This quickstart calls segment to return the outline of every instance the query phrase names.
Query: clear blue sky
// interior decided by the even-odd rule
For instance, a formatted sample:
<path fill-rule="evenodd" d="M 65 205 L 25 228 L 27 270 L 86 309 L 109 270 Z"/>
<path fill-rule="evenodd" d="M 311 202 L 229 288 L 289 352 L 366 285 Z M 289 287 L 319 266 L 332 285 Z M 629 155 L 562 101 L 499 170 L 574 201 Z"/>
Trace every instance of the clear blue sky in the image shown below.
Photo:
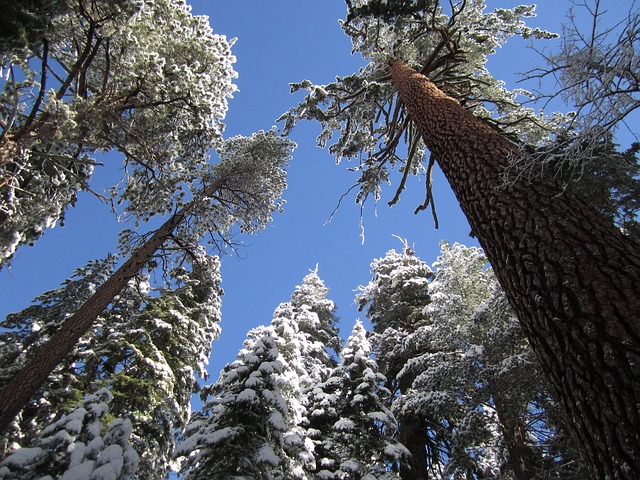
<path fill-rule="evenodd" d="M 350 195 L 329 225 L 325 223 L 342 195 L 356 180 L 355 173 L 346 171 L 347 163 L 337 166 L 329 154 L 315 146 L 318 125 L 300 124 L 291 137 L 299 146 L 290 165 L 284 215 L 279 213 L 263 233 L 244 239 L 245 244 L 236 255 L 222 257 L 222 271 L 224 288 L 222 338 L 214 344 L 210 370 L 214 381 L 224 364 L 234 360 L 248 329 L 260 324 L 268 324 L 277 305 L 287 300 L 305 275 L 318 264 L 320 276 L 330 289 L 330 298 L 337 303 L 343 337 L 347 336 L 359 314 L 353 304 L 354 289 L 370 280 L 370 262 L 392 248 L 400 250 L 402 245 L 394 235 L 407 239 L 422 259 L 430 263 L 437 257 L 440 239 L 476 245 L 468 236 L 469 228 L 445 180 L 438 174 L 434 180 L 434 192 L 441 228 L 435 231 L 429 212 L 414 217 L 413 209 L 424 200 L 424 178 L 412 180 L 399 203 L 390 209 L 387 204 L 394 192 L 394 186 L 386 189 L 376 209 L 371 203 L 365 212 L 365 244 L 361 242 L 358 209 Z M 350 54 L 350 41 L 341 31 L 337 20 L 345 15 L 344 0 L 190 0 L 194 14 L 208 14 L 215 33 L 239 38 L 233 50 L 237 58 L 238 91 L 230 102 L 226 133 L 230 136 L 270 128 L 278 117 L 300 98 L 290 96 L 288 83 L 307 78 L 318 84 L 331 82 L 335 76 L 352 73 L 362 64 Z M 46 290 L 58 287 L 75 269 L 116 249 L 118 231 L 123 227 L 114 223 L 110 210 L 88 194 L 81 194 L 77 206 L 68 211 L 65 227 L 48 231 L 33 248 L 25 247 L 18 251 L 12 269 L 0 271 L 0 317 L 28 306 L 31 299 Z M 518 41 L 502 50 L 490 64 L 493 73 L 514 88 L 515 73 L 530 69 L 542 61 L 531 51 L 524 49 L 524 42 Z M 557 31 L 569 5 L 569 0 L 540 0 L 539 17 L 530 24 Z M 489 8 L 513 6 L 527 2 L 488 0 Z M 97 185 L 105 174 L 96 171 Z"/>

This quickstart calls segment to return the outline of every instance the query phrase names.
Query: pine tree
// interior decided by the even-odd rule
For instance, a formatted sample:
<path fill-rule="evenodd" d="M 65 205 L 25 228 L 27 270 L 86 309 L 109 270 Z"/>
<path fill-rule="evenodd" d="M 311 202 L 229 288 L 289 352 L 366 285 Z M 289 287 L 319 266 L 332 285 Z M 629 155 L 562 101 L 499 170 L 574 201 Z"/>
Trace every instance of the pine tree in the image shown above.
<path fill-rule="evenodd" d="M 341 341 L 337 325 L 336 306 L 334 302 L 328 299 L 328 289 L 318 275 L 317 268 L 305 277 L 300 286 L 297 286 L 289 302 L 295 313 L 298 327 L 303 332 L 314 349 L 306 354 L 305 359 L 307 363 L 306 368 L 312 377 L 314 381 L 322 380 L 327 373 L 326 369 L 335 366 L 335 359 L 341 347 Z"/>
<path fill-rule="evenodd" d="M 317 461 L 315 479 L 387 479 L 398 478 L 398 474 L 392 471 L 400 461 L 410 455 L 408 450 L 392 438 L 396 429 L 395 418 L 386 405 L 391 393 L 384 386 L 385 376 L 378 371 L 377 364 L 371 357 L 371 348 L 362 322 L 357 321 L 350 336 L 341 352 L 340 364 L 333 370 L 327 380 L 319 384 L 313 389 L 310 410 L 310 434 L 314 441 Z"/>
<path fill-rule="evenodd" d="M 387 377 L 387 386 L 394 395 L 406 394 L 413 383 L 416 374 L 405 369 L 406 364 L 416 353 L 407 347 L 405 338 L 428 320 L 422 311 L 430 303 L 429 282 L 434 274 L 429 266 L 414 255 L 412 251 L 405 242 L 404 252 L 400 254 L 391 249 L 383 258 L 374 261 L 371 266 L 373 277 L 367 286 L 361 287 L 356 299 L 360 310 L 367 308 L 367 315 L 373 326 L 374 336 L 372 340 L 374 352 L 381 371 Z M 398 416 L 399 424 L 398 440 L 410 450 L 412 456 L 401 464 L 402 478 L 427 478 L 428 474 L 426 423 L 423 415 L 416 415 L 412 412 L 404 412 Z"/>
<path fill-rule="evenodd" d="M 509 474 L 518 479 L 542 478 L 585 473 L 574 445 L 566 435 L 566 424 L 557 404 L 549 396 L 550 388 L 537 368 L 523 332 L 481 250 L 476 247 L 442 243 L 442 252 L 431 268 L 406 249 L 404 255 L 392 251 L 372 263 L 373 278 L 357 297 L 362 309 L 368 306 L 367 315 L 374 326 L 373 345 L 382 372 L 393 372 L 394 380 L 386 383 L 396 389 L 392 401 L 392 409 L 399 423 L 398 438 L 414 456 L 400 463 L 402 479 L 433 478 L 500 478 Z M 395 326 L 404 319 L 410 320 L 399 333 Z M 410 293 L 418 287 L 421 294 Z"/>
<path fill-rule="evenodd" d="M 527 27 L 522 19 L 533 15 L 534 7 L 524 6 L 485 12 L 484 1 L 449 4 L 446 10 L 436 2 L 408 2 L 386 3 L 351 0 L 345 31 L 351 36 L 354 49 L 370 62 L 358 73 L 321 87 L 307 81 L 292 85 L 292 90 L 306 89 L 310 92 L 301 104 L 283 116 L 288 131 L 301 118 L 319 120 L 323 128 L 317 142 L 324 147 L 331 138 L 337 139 L 330 149 L 338 159 L 360 157 L 359 203 L 371 195 L 378 198 L 391 168 L 397 167 L 404 173 L 391 204 L 396 202 L 410 175 L 426 170 L 428 178 L 436 160 L 447 179 L 521 323 L 560 404 L 564 406 L 573 431 L 596 477 L 635 478 L 640 474 L 640 381 L 640 350 L 640 299 L 636 286 L 640 280 L 640 259 L 636 244 L 581 199 L 542 174 L 505 183 L 506 171 L 525 150 L 524 144 L 539 145 L 568 118 L 539 116 L 515 100 L 522 91 L 508 92 L 486 69 L 486 58 L 511 36 L 550 38 L 550 33 Z M 402 137 L 409 138 L 408 155 L 402 157 L 397 151 Z M 426 167 L 419 162 L 424 147 L 431 153 Z M 432 201 L 430 187 L 425 202 L 417 210 L 426 208 Z"/>
<path fill-rule="evenodd" d="M 282 304 L 276 309 L 271 325 L 278 335 L 277 344 L 284 367 L 277 379 L 288 407 L 288 415 L 286 419 L 285 448 L 290 476 L 297 478 L 306 478 L 306 472 L 313 469 L 316 464 L 312 444 L 309 439 L 307 429 L 309 425 L 308 413 L 310 393 L 318 383 L 325 380 L 336 363 L 334 356 L 341 343 L 337 326 L 336 306 L 328 297 L 328 289 L 318 275 L 317 269 L 305 276 L 301 284 L 295 288 L 290 301 Z"/>
<path fill-rule="evenodd" d="M 0 431 L 6 429 L 15 416 L 41 386 L 47 377 L 74 347 L 78 341 L 127 284 L 144 267 L 150 264 L 153 257 L 160 254 L 169 264 L 177 256 L 194 255 L 202 238 L 212 233 L 211 225 L 216 225 L 218 235 L 223 235 L 235 225 L 239 225 L 245 232 L 254 232 L 263 228 L 270 220 L 274 210 L 279 210 L 282 202 L 279 198 L 286 187 L 284 166 L 289 158 L 293 143 L 276 135 L 275 130 L 257 132 L 249 138 L 235 137 L 226 141 L 220 154 L 222 162 L 210 168 L 213 179 L 198 196 L 173 215 L 143 243 L 133 250 L 127 261 L 98 287 L 89 298 L 70 315 L 56 332 L 32 357 L 29 361 L 5 386 L 0 393 Z M 168 248 L 172 243 L 175 249 Z"/>
<path fill-rule="evenodd" d="M 150 2 L 96 0 L 91 2 L 31 1 L 18 3 L 10 0 L 6 13 L 10 31 L 17 31 L 25 39 L 0 35 L 0 59 L 3 71 L 9 72 L 0 100 L 2 126 L 0 133 L 0 265 L 7 263 L 19 246 L 35 242 L 46 230 L 63 221 L 65 210 L 76 202 L 78 190 L 90 190 L 88 183 L 98 163 L 94 156 L 100 152 L 118 151 L 123 159 L 125 182 L 114 186 L 108 194 L 115 203 L 126 203 L 125 211 L 142 222 L 154 215 L 171 213 L 181 206 L 186 191 L 195 193 L 212 149 L 221 147 L 228 97 L 235 91 L 231 43 L 224 36 L 214 35 L 205 17 L 193 16 L 185 2 L 178 0 L 158 0 Z M 16 40 L 31 47 L 15 49 Z"/>
<path fill-rule="evenodd" d="M 189 426 L 185 434 L 185 440 L 178 449 L 178 456 L 185 457 L 184 469 L 195 478 L 205 478 L 209 475 L 262 475 L 266 478 L 306 479 L 315 466 L 313 446 L 308 437 L 308 395 L 318 382 L 326 379 L 335 363 L 328 348 L 340 344 L 336 324 L 335 305 L 328 297 L 328 290 L 317 274 L 317 270 L 304 277 L 301 285 L 296 287 L 290 301 L 276 307 L 270 327 L 260 327 L 249 332 L 245 347 L 240 353 L 237 361 L 226 366 L 218 382 L 203 389 L 203 398 L 207 402 L 203 410 Z M 237 428 L 250 435 L 263 440 L 242 449 L 243 440 L 236 441 L 235 433 L 217 443 L 208 443 L 207 438 L 227 437 L 227 427 L 237 418 L 242 419 Z M 270 465 L 257 466 L 255 471 L 246 469 L 265 444 L 275 455 Z M 255 390 L 258 402 L 264 397 L 264 408 L 260 409 L 238 397 L 246 386 Z M 269 360 L 263 359 L 264 341 L 269 343 Z M 214 458 L 219 455 L 218 448 L 222 448 L 227 457 L 224 461 Z M 278 367 L 268 368 L 260 366 L 267 361 Z M 272 418 L 278 417 L 277 428 L 273 425 Z M 254 378 L 261 376 L 261 380 L 253 386 Z M 276 403 L 270 403 L 269 397 L 277 399 Z M 268 389 L 269 393 L 261 393 L 259 389 Z M 241 413 L 248 408 L 253 410 L 249 413 Z M 262 353 L 252 353 L 258 347 Z"/>
<path fill-rule="evenodd" d="M 456 477 L 481 476 L 492 478 L 510 475 L 517 479 L 548 478 L 552 476 L 582 475 L 586 473 L 573 444 L 566 436 L 566 423 L 557 404 L 549 397 L 550 388 L 538 367 L 522 330 L 481 250 L 475 247 L 441 243 L 441 254 L 433 265 L 435 275 L 430 287 L 431 302 L 424 311 L 431 321 L 408 336 L 406 343 L 415 354 L 404 369 L 415 377 L 410 391 L 396 401 L 395 408 L 407 412 L 429 412 L 429 435 L 436 446 L 431 468 L 434 473 L 441 471 Z"/>

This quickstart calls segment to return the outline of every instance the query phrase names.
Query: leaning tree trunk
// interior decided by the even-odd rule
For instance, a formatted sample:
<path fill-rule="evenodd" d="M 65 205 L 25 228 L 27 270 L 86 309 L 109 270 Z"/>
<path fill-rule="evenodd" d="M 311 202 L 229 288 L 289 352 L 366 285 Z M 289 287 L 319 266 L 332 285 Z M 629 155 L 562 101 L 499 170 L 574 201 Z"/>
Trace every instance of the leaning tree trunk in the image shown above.
<path fill-rule="evenodd" d="M 134 250 L 130 258 L 99 287 L 73 315 L 69 317 L 58 331 L 44 344 L 37 350 L 31 359 L 4 387 L 0 392 L 0 436 L 4 433 L 14 419 L 31 398 L 36 394 L 53 371 L 75 347 L 82 335 L 86 333 L 100 315 L 133 277 L 142 269 L 195 207 L 210 196 L 221 187 L 222 181 L 218 180 L 167 220 L 144 244 Z"/>
<path fill-rule="evenodd" d="M 534 350 L 562 405 L 595 478 L 640 479 L 640 255 L 636 245 L 579 198 L 544 180 L 519 181 L 505 186 L 501 175 L 516 150 L 509 141 L 442 92 L 424 76 L 397 60 L 390 62 L 393 82 L 414 123 L 445 174 L 475 234 L 486 253 L 501 284 L 525 331 Z"/>

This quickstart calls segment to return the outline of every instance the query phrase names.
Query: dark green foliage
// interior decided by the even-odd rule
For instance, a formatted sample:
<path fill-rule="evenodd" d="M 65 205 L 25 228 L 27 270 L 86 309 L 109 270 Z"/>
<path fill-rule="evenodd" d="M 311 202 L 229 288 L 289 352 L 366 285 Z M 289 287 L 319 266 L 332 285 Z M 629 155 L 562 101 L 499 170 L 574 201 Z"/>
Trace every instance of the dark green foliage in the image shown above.
<path fill-rule="evenodd" d="M 22 412 L 3 444 L 5 451 L 12 441 L 24 449 L 42 444 L 43 430 L 54 421 L 70 413 L 84 395 L 105 388 L 110 394 L 109 419 L 125 419 L 132 424 L 133 434 L 131 443 L 140 457 L 139 467 L 132 478 L 151 479 L 165 478 L 170 465 L 175 430 L 183 428 L 188 418 L 191 395 L 198 390 L 197 376 L 206 377 L 205 364 L 210 352 L 212 341 L 218 337 L 221 294 L 218 258 L 205 255 L 194 255 L 191 272 L 181 267 L 172 271 L 173 289 L 160 289 L 159 295 L 150 295 L 149 285 L 144 275 L 132 280 L 101 316 L 92 330 L 82 338 L 77 348 L 50 376 L 42 391 Z M 21 367 L 36 347 L 44 343 L 71 313 L 112 273 L 115 257 L 93 262 L 78 270 L 61 288 L 43 294 L 34 305 L 7 318 L 2 326 L 10 329 L 0 336 L 0 379 L 7 380 Z M 68 458 L 60 458 L 61 470 Z"/>
<path fill-rule="evenodd" d="M 610 137 L 598 145 L 592 157 L 580 167 L 580 172 L 572 172 L 578 176 L 578 180 L 569 187 L 588 201 L 601 213 L 608 218 L 630 237 L 640 243 L 640 225 L 638 217 L 640 210 L 640 143 L 635 142 L 626 151 L 620 151 Z"/>
<path fill-rule="evenodd" d="M 0 40 L 0 56 L 5 55 L 10 52 L 25 49 L 39 51 L 44 40 L 52 27 L 52 20 L 57 16 L 69 10 L 69 0 L 0 0 Z"/>

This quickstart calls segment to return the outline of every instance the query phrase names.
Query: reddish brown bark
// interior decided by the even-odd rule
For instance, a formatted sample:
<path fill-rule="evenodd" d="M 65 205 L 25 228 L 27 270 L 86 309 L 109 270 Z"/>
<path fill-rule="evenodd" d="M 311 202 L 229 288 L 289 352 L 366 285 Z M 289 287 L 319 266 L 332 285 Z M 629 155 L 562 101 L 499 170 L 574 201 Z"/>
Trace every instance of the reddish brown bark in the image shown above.
<path fill-rule="evenodd" d="M 507 296 L 518 317 L 543 368 L 563 406 L 595 478 L 640 479 L 640 256 L 636 245 L 579 198 L 567 192 L 563 193 L 551 182 L 543 179 L 504 185 L 501 175 L 515 149 L 506 138 L 475 117 L 424 77 L 395 59 L 391 64 L 392 79 L 413 121 L 447 178 L 476 236 L 484 249 Z"/>
<path fill-rule="evenodd" d="M 196 199 L 188 204 L 170 218 L 142 245 L 135 250 L 127 261 L 109 278 L 95 292 L 63 325 L 35 354 L 31 360 L 9 381 L 0 392 L 0 434 L 4 433 L 13 420 L 27 403 L 38 391 L 55 368 L 73 350 L 81 336 L 85 334 L 97 319 L 124 287 L 147 263 L 167 240 L 177 226 L 181 224 L 195 206 L 212 195 L 223 183 L 218 180 Z"/>

